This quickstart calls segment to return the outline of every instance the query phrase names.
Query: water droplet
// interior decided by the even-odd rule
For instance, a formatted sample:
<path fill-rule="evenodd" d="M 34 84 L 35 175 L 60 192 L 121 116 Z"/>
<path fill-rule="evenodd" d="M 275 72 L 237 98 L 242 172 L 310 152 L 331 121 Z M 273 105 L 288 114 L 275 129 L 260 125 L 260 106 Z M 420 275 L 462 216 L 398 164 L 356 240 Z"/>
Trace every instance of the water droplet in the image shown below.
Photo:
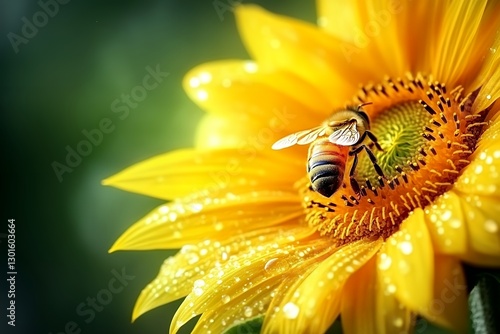
<path fill-rule="evenodd" d="M 499 229 L 499 227 L 496 221 L 489 219 L 484 222 L 484 227 L 487 232 L 493 233 L 497 233 Z"/>
<path fill-rule="evenodd" d="M 448 223 L 451 228 L 457 229 L 461 227 L 462 225 L 462 221 L 459 219 L 453 219 L 448 222 L 450 223 Z"/>
<path fill-rule="evenodd" d="M 403 326 L 403 319 L 399 317 L 398 317 L 393 320 L 393 324 L 394 326 L 399 328 Z"/>
<path fill-rule="evenodd" d="M 231 300 L 230 296 L 226 295 L 222 295 L 222 301 L 225 305 L 226 304 Z"/>
<path fill-rule="evenodd" d="M 207 72 L 203 72 L 199 74 L 199 77 L 202 83 L 208 83 L 212 80 L 212 76 L 211 73 Z"/>
<path fill-rule="evenodd" d="M 249 72 L 250 73 L 255 73 L 258 69 L 258 67 L 256 63 L 252 62 L 248 61 L 250 62 L 245 62 L 244 67 L 245 71 Z"/>
<path fill-rule="evenodd" d="M 378 266 L 380 270 L 385 270 L 389 269 L 392 263 L 392 259 L 387 254 L 383 253 L 382 253 L 379 258 Z"/>
<path fill-rule="evenodd" d="M 192 88 L 196 88 L 199 87 L 200 83 L 200 80 L 196 77 L 194 77 L 189 80 L 189 84 Z"/>
<path fill-rule="evenodd" d="M 441 215 L 441 219 L 444 221 L 446 221 L 450 219 L 452 215 L 452 214 L 451 210 L 445 210 Z"/>
<path fill-rule="evenodd" d="M 205 286 L 205 281 L 201 279 L 199 279 L 195 281 L 194 284 L 195 287 L 201 287 Z"/>
<path fill-rule="evenodd" d="M 246 308 L 245 306 L 244 313 L 245 317 L 249 318 L 250 317 L 253 315 L 253 308 L 248 306 Z"/>
<path fill-rule="evenodd" d="M 196 96 L 199 100 L 204 101 L 208 99 L 208 92 L 204 90 L 198 90 L 196 94 Z"/>
<path fill-rule="evenodd" d="M 490 48 L 490 52 L 494 54 L 495 52 L 496 54 L 497 49 L 492 47 Z"/>
<path fill-rule="evenodd" d="M 283 310 L 284 313 L 286 318 L 291 319 L 296 319 L 298 315 L 300 310 L 298 306 L 292 302 L 288 302 L 288 303 L 284 305 Z"/>
<path fill-rule="evenodd" d="M 224 224 L 221 222 L 217 222 L 214 226 L 214 227 L 216 231 L 220 231 L 224 228 Z"/>
<path fill-rule="evenodd" d="M 396 286 L 393 284 L 389 284 L 388 286 L 387 284 L 386 292 L 389 294 L 394 294 L 396 291 Z"/>
<path fill-rule="evenodd" d="M 203 289 L 198 287 L 194 288 L 193 289 L 193 293 L 197 296 L 201 296 L 203 293 Z"/>
<path fill-rule="evenodd" d="M 490 100 L 492 98 L 490 94 L 489 93 L 486 97 L 487 100 Z"/>
<path fill-rule="evenodd" d="M 411 242 L 405 241 L 399 243 L 399 248 L 403 254 L 407 255 L 411 254 L 413 250 L 413 246 Z"/>
<path fill-rule="evenodd" d="M 268 273 L 272 274 L 276 274 L 281 273 L 289 269 L 289 265 L 288 261 L 284 260 L 281 260 L 277 258 L 272 258 L 265 264 L 264 268 Z"/>

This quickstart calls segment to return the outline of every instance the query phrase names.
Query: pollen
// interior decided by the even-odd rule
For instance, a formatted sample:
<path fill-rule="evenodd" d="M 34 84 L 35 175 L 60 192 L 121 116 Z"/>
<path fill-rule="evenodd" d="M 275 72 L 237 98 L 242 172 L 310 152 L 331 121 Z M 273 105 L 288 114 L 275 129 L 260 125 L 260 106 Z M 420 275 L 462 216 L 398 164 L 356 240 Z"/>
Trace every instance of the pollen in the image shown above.
<path fill-rule="evenodd" d="M 432 203 L 435 198 L 450 189 L 464 167 L 470 163 L 469 158 L 476 148 L 476 143 L 486 124 L 485 120 L 486 111 L 475 114 L 470 113 L 475 96 L 474 92 L 464 96 L 464 90 L 461 86 L 450 89 L 444 84 L 420 73 L 415 76 L 408 74 L 403 78 L 386 78 L 380 83 L 363 86 L 353 100 L 355 104 L 372 103 L 363 108 L 371 120 L 371 130 L 377 138 L 382 150 L 367 142 L 377 161 L 373 163 L 367 155 L 360 153 L 359 162 L 354 173 L 354 178 L 360 189 L 357 193 L 350 187 L 349 176 L 344 177 L 342 188 L 328 199 L 309 189 L 307 178 L 298 182 L 297 186 L 303 194 L 307 223 L 322 234 L 329 236 L 339 245 L 366 238 L 380 237 L 387 238 L 399 229 L 399 225 L 415 208 L 423 208 Z M 377 169 L 382 169 L 383 177 Z M 346 168 L 353 162 L 348 161 Z"/>

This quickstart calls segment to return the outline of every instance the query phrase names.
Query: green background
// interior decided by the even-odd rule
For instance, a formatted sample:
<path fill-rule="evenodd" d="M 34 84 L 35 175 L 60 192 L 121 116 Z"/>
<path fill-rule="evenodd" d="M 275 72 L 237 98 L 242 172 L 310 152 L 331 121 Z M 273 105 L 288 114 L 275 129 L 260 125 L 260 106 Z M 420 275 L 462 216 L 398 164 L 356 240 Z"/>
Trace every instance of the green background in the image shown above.
<path fill-rule="evenodd" d="M 41 9 L 36 1 L 2 1 L 0 11 L 1 37 L 1 129 L 4 147 L 2 185 L 5 202 L 0 233 L 1 264 L 0 333 L 64 333 L 67 322 L 75 321 L 83 333 L 167 333 L 172 315 L 180 302 L 156 309 L 140 317 L 134 324 L 130 323 L 133 306 L 140 292 L 156 275 L 163 260 L 173 252 L 163 251 L 106 253 L 114 241 L 129 226 L 159 204 L 158 200 L 101 186 L 100 181 L 130 165 L 160 153 L 192 145 L 194 130 L 203 112 L 187 98 L 181 87 L 182 76 L 196 65 L 209 61 L 228 58 L 249 58 L 237 34 L 233 13 L 227 11 L 219 15 L 212 1 L 72 1 L 59 7 L 59 12 L 15 53 L 7 37 L 9 31 L 22 36 L 23 17 L 31 18 Z M 110 118 L 116 128 L 102 139 L 72 172 L 63 174 L 60 183 L 51 165 L 55 161 L 65 164 L 67 144 L 74 149 L 85 138 L 81 131 L 96 129 L 103 118 Z M 148 66 L 157 66 L 171 74 L 122 120 L 110 109 L 111 102 L 141 83 Z M 7 221 L 10 217 L 16 219 L 16 328 L 6 325 L 6 244 Z M 88 323 L 89 315 L 79 316 L 76 311 L 78 305 L 107 287 L 114 270 L 120 271 L 136 277 L 119 293 L 112 295 L 112 300 Z M 314 2 L 288 1 L 268 1 L 264 6 L 270 10 L 314 22 L 315 17 Z M 221 0 L 229 6 L 236 1 Z"/>

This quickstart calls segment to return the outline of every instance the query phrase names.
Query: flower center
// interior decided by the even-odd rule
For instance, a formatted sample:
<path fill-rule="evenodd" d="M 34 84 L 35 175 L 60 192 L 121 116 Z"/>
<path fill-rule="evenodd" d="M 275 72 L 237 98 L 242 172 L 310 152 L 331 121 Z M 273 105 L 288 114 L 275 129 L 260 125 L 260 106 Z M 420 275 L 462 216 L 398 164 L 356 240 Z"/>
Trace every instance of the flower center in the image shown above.
<path fill-rule="evenodd" d="M 436 197 L 449 190 L 465 166 L 469 164 L 469 157 L 476 148 L 476 142 L 483 130 L 486 111 L 474 114 L 470 110 L 476 94 L 463 95 L 463 88 L 459 86 L 449 91 L 443 83 L 437 82 L 431 78 L 419 74 L 414 77 L 410 75 L 403 79 L 385 79 L 381 84 L 364 86 L 354 99 L 354 104 L 372 103 L 363 107 L 371 121 L 371 130 L 377 138 L 382 150 L 378 150 L 368 139 L 365 143 L 373 152 L 384 175 L 380 176 L 365 151 L 358 153 L 359 162 L 353 176 L 360 188 L 360 194 L 356 194 L 349 184 L 349 170 L 352 158 L 348 160 L 342 187 L 328 199 L 310 189 L 308 178 L 297 183 L 302 193 L 308 224 L 323 234 L 331 236 L 338 245 L 366 238 L 388 237 L 398 230 L 401 223 L 414 209 L 430 205 Z"/>

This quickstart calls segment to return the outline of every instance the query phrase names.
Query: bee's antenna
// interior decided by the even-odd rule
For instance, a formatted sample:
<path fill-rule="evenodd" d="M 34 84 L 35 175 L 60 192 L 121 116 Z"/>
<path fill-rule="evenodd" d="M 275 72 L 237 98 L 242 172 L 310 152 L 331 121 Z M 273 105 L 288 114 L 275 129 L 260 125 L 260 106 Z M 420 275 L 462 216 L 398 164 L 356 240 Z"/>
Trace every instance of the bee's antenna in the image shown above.
<path fill-rule="evenodd" d="M 357 111 L 360 111 L 363 106 L 374 104 L 371 102 L 365 102 L 357 106 Z"/>

